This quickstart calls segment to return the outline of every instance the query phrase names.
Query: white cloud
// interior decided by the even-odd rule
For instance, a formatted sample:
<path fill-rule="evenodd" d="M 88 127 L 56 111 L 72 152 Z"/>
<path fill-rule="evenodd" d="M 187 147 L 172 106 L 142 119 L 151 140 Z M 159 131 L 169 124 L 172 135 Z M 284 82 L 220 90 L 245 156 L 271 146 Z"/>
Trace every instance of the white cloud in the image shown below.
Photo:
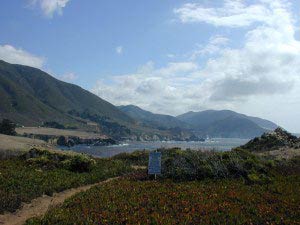
<path fill-rule="evenodd" d="M 223 48 L 228 44 L 229 40 L 229 39 L 221 35 L 216 35 L 211 37 L 208 44 L 204 46 L 199 44 L 197 45 L 197 49 L 193 50 L 189 57 L 191 60 L 195 60 L 197 57 L 201 56 L 205 56 L 210 55 L 217 54 L 224 50 Z"/>
<path fill-rule="evenodd" d="M 44 67 L 43 66 L 45 61 L 44 58 L 33 55 L 20 48 L 18 49 L 10 45 L 0 45 L 0 59 L 13 64 L 18 64 L 30 66 L 40 68 Z"/>
<path fill-rule="evenodd" d="M 117 48 L 115 49 L 117 54 L 120 55 L 123 53 L 123 46 L 117 46 L 119 47 L 115 47 Z"/>
<path fill-rule="evenodd" d="M 55 13 L 56 13 L 59 15 L 61 15 L 63 11 L 63 8 L 66 7 L 66 6 L 70 0 L 30 0 L 30 4 L 33 6 L 38 6 L 42 11 L 44 15 L 50 18 L 52 18 Z"/>
<path fill-rule="evenodd" d="M 67 73 L 61 76 L 61 78 L 62 80 L 67 82 L 71 82 L 79 78 L 78 77 L 76 74 L 75 74 L 71 72 L 72 73 Z"/>
<path fill-rule="evenodd" d="M 138 69 L 135 74 L 124 75 L 112 77 L 112 80 L 100 81 L 95 85 L 92 91 L 101 97 L 108 100 L 113 103 L 118 105 L 135 104 L 145 108 L 157 111 L 169 113 L 173 112 L 179 109 L 179 104 L 170 105 L 170 103 L 179 101 L 185 99 L 182 95 L 182 89 L 181 85 L 185 82 L 190 82 L 187 80 L 183 79 L 182 75 L 191 73 L 197 69 L 197 64 L 190 62 L 178 62 L 180 63 L 173 62 L 162 68 L 155 68 L 153 61 L 146 64 Z M 186 107 L 188 103 L 182 102 Z"/>
<path fill-rule="evenodd" d="M 211 24 L 217 26 L 240 27 L 248 26 L 253 24 L 257 22 L 272 23 L 271 19 L 273 11 L 267 6 L 271 6 L 271 0 L 262 0 L 260 4 L 247 5 L 241 0 L 225 0 L 223 6 L 218 8 L 206 7 L 201 4 L 191 3 L 184 4 L 180 8 L 174 9 L 174 13 L 179 17 L 180 21 L 184 23 L 201 22 Z"/>
<path fill-rule="evenodd" d="M 106 83 L 100 82 L 92 89 L 95 93 L 115 104 L 135 104 L 149 110 L 162 113 L 177 114 L 192 110 L 200 110 L 209 108 L 222 109 L 227 108 L 254 115 L 267 116 L 267 118 L 273 119 L 281 125 L 286 125 L 292 130 L 296 130 L 295 126 L 299 127 L 300 123 L 296 124 L 286 123 L 284 117 L 280 112 L 281 108 L 291 120 L 298 121 L 300 108 L 299 104 L 300 94 L 300 42 L 295 38 L 296 24 L 289 2 L 277 0 L 262 0 L 252 5 L 246 5 L 241 1 L 225 1 L 223 8 L 205 8 L 199 5 L 191 4 L 183 5 L 182 10 L 175 10 L 175 14 L 179 16 L 182 22 L 204 22 L 216 26 L 240 27 L 245 26 L 245 34 L 241 47 L 229 47 L 230 32 L 226 35 L 229 37 L 217 36 L 211 37 L 207 45 L 197 47 L 185 62 L 172 62 L 161 68 L 156 68 L 153 62 L 148 63 L 133 74 L 123 75 L 115 77 Z M 198 65 L 198 60 L 203 64 L 203 53 L 208 58 L 203 66 Z"/>
<path fill-rule="evenodd" d="M 186 73 L 188 73 L 197 69 L 197 64 L 193 62 L 169 62 L 167 66 L 156 71 L 154 71 L 154 74 L 156 74 L 159 76 L 174 76 L 179 74 L 182 76 Z"/>
<path fill-rule="evenodd" d="M 168 58 L 174 58 L 175 56 L 176 55 L 170 53 L 166 55 Z"/>

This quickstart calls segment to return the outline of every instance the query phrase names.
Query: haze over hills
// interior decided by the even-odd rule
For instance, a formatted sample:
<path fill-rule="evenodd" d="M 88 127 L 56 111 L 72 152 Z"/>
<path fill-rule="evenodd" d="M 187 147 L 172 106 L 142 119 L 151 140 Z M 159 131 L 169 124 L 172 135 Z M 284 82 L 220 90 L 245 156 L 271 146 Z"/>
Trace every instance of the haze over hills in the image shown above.
<path fill-rule="evenodd" d="M 21 125 L 30 126 L 39 126 L 48 121 L 55 121 L 62 124 L 81 129 L 91 129 L 89 122 L 97 124 L 101 132 L 115 138 L 125 137 L 140 140 L 196 140 L 207 135 L 214 137 L 233 137 L 250 138 L 261 135 L 265 131 L 274 129 L 278 126 L 270 121 L 255 117 L 251 117 L 228 110 L 214 111 L 216 110 L 209 110 L 201 112 L 189 112 L 176 117 L 168 115 L 156 114 L 150 112 L 133 105 L 123 106 L 117 107 L 78 86 L 61 81 L 38 69 L 26 66 L 10 64 L 0 60 L 0 118 L 8 118 Z"/>
<path fill-rule="evenodd" d="M 142 109 L 137 106 L 132 105 L 129 105 L 125 106 L 118 106 L 118 108 L 132 118 L 133 118 L 138 121 L 142 124 L 148 126 L 157 128 L 166 129 L 179 127 L 185 129 L 189 128 L 190 126 L 186 123 L 180 120 L 175 117 L 168 115 L 159 114 L 155 114 L 153 113 Z"/>
<path fill-rule="evenodd" d="M 204 110 L 206 111 L 194 112 L 188 112 L 184 114 L 177 116 L 178 119 L 189 124 L 194 127 L 198 127 L 205 126 L 211 123 L 231 117 L 238 118 L 247 119 L 253 122 L 262 128 L 270 130 L 276 129 L 279 126 L 274 123 L 268 120 L 263 119 L 256 117 L 249 116 L 242 114 L 229 110 Z"/>
<path fill-rule="evenodd" d="M 187 129 L 193 132 L 198 137 L 206 137 L 207 135 L 211 137 L 243 138 L 250 138 L 258 136 L 269 130 L 272 130 L 278 127 L 275 123 L 261 118 L 253 117 L 227 110 L 208 110 L 200 112 L 190 112 L 174 117 L 169 115 L 155 114 L 132 105 L 120 106 L 118 107 L 129 116 L 138 120 L 142 124 L 154 127 L 159 124 L 161 128 L 176 128 Z"/>
<path fill-rule="evenodd" d="M 279 126 L 270 121 L 256 117 L 252 117 L 229 110 L 205 110 L 207 111 L 195 112 L 190 112 L 177 116 L 178 119 L 189 124 L 191 128 L 195 130 L 198 135 L 207 135 L 217 137 L 237 137 L 252 138 L 260 135 L 267 131 L 276 129 Z"/>

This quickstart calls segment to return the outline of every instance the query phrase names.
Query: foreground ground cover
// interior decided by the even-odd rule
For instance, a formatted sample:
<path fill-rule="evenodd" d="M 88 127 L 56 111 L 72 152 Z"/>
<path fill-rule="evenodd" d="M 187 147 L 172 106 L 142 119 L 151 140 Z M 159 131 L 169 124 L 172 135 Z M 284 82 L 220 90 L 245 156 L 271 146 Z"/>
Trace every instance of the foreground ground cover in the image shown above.
<path fill-rule="evenodd" d="M 86 192 L 78 194 L 68 200 L 59 208 L 52 209 L 41 219 L 32 219 L 26 224 L 300 224 L 300 197 L 299 193 L 300 187 L 300 176 L 296 175 L 284 176 L 278 175 L 272 183 L 268 184 L 262 184 L 246 185 L 242 179 L 230 179 L 175 182 L 171 180 L 161 180 L 157 181 L 149 180 L 141 180 L 134 178 L 129 178 L 116 181 L 95 187 Z"/>
<path fill-rule="evenodd" d="M 182 151 L 178 149 L 162 150 L 163 155 L 162 164 L 163 175 L 156 181 L 147 175 L 145 171 L 116 181 L 95 187 L 86 192 L 78 194 L 69 199 L 60 207 L 49 210 L 43 218 L 33 218 L 26 223 L 34 225 L 59 224 L 300 224 L 300 157 L 289 160 L 275 161 L 259 158 L 249 152 L 241 151 L 236 151 L 225 153 L 205 153 L 189 151 Z M 141 165 L 145 164 L 148 152 L 136 152 L 132 154 L 122 154 L 113 158 L 129 164 L 136 164 Z"/>
<path fill-rule="evenodd" d="M 62 156 L 59 154 L 50 154 L 46 151 L 43 151 L 40 155 L 35 152 L 35 158 L 30 158 L 18 157 L 0 161 L 0 213 L 7 211 L 13 211 L 20 208 L 22 202 L 28 202 L 31 200 L 44 194 L 51 195 L 55 192 L 59 192 L 67 189 L 97 182 L 105 179 L 122 175 L 131 171 L 131 168 L 119 160 L 103 159 L 92 159 L 85 156 Z"/>

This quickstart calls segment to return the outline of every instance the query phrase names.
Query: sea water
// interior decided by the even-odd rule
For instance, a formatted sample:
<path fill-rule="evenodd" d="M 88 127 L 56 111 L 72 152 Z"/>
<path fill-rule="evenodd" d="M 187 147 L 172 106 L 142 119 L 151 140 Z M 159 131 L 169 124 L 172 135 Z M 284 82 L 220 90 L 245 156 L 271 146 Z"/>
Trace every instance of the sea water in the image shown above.
<path fill-rule="evenodd" d="M 197 142 L 175 141 L 145 141 L 127 142 L 121 143 L 117 145 L 105 146 L 95 146 L 79 145 L 69 148 L 71 150 L 76 152 L 89 154 L 98 157 L 104 158 L 111 157 L 120 153 L 126 152 L 129 153 L 138 150 L 155 150 L 161 148 L 172 148 L 177 147 L 182 149 L 203 150 L 227 151 L 235 147 L 237 147 L 246 143 L 250 140 L 249 139 L 229 138 L 213 138 L 215 139 L 210 139 L 203 142 Z M 66 150 L 66 148 L 63 149 Z"/>

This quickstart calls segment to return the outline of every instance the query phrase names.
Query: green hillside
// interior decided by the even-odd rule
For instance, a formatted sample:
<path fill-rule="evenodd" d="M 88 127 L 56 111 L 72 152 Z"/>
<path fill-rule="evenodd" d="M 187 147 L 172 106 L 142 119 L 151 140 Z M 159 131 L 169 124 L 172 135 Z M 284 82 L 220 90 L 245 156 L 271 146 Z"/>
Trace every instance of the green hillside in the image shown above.
<path fill-rule="evenodd" d="M 44 122 L 53 120 L 63 124 L 69 123 L 81 126 L 85 123 L 83 119 L 90 119 L 89 117 L 97 118 L 97 120 L 115 122 L 122 124 L 134 123 L 134 120 L 129 117 L 114 106 L 95 95 L 75 85 L 63 82 L 38 69 L 26 66 L 10 64 L 0 60 L 0 118 L 8 118 L 22 125 L 30 126 L 35 125 L 40 125 Z"/>

